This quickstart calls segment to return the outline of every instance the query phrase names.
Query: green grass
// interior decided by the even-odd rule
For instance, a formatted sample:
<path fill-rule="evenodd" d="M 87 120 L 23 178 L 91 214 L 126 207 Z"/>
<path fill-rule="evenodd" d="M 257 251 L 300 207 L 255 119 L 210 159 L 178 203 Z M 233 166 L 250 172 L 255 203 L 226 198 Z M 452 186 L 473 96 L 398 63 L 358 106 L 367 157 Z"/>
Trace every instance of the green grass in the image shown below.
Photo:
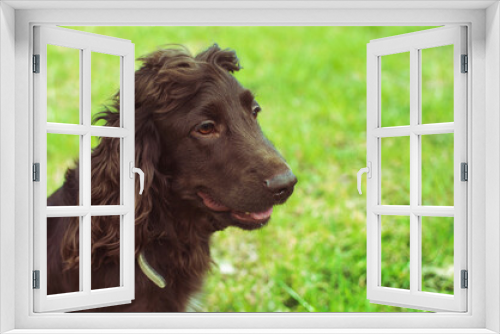
<path fill-rule="evenodd" d="M 203 312 L 397 312 L 414 310 L 371 304 L 366 298 L 366 196 L 359 196 L 356 189 L 356 171 L 366 165 L 366 45 L 370 40 L 425 29 L 421 27 L 77 27 L 81 30 L 132 40 L 135 44 L 137 57 L 153 51 L 165 44 L 174 43 L 184 44 L 195 54 L 216 42 L 222 47 L 236 50 L 244 70 L 235 75 L 243 85 L 253 90 L 263 110 L 258 118 L 263 130 L 285 157 L 299 180 L 294 194 L 285 205 L 276 208 L 270 224 L 262 230 L 249 232 L 231 228 L 214 235 L 212 242 L 213 257 L 218 264 L 208 276 L 202 298 Z M 450 291 L 449 267 L 453 265 L 453 237 L 448 224 L 432 224 L 433 229 L 423 234 L 427 239 L 422 243 L 436 247 L 426 253 L 424 276 L 426 291 Z M 383 279 L 384 283 L 404 286 L 409 273 L 409 252 L 408 229 L 397 219 L 389 222 L 383 236 Z M 385 68 L 394 68 L 383 88 L 389 92 L 394 89 L 396 93 L 384 95 L 383 123 L 399 126 L 409 116 L 403 114 L 409 97 L 404 94 L 409 76 L 403 72 L 405 60 L 387 60 Z M 408 201 L 409 185 L 400 186 L 401 174 L 410 171 L 403 149 L 409 151 L 409 146 L 398 142 L 384 155 L 391 164 L 383 174 L 383 190 L 393 205 Z M 447 169 L 438 167 L 449 159 L 442 146 L 451 144 L 446 140 L 426 140 L 428 152 L 441 152 L 437 155 L 425 155 L 437 172 L 424 180 L 423 192 L 434 196 L 432 201 L 450 195 L 449 186 L 439 180 L 450 178 Z M 429 111 L 431 121 L 449 121 L 450 97 L 438 95 L 450 84 L 449 73 L 432 76 L 436 68 L 426 67 L 422 77 L 432 83 L 433 88 L 425 93 L 441 105 Z M 49 159 L 75 158 L 74 151 L 58 143 L 58 153 L 50 153 Z M 118 88 L 113 78 L 101 75 L 104 88 L 109 96 Z M 437 67 L 446 65 L 449 60 L 432 55 Z M 66 110 L 54 102 L 54 112 L 64 114 Z M 60 182 L 53 180 L 51 190 L 56 189 Z M 60 62 L 58 56 L 54 54 L 54 63 Z M 49 177 L 58 173 L 49 169 Z"/>

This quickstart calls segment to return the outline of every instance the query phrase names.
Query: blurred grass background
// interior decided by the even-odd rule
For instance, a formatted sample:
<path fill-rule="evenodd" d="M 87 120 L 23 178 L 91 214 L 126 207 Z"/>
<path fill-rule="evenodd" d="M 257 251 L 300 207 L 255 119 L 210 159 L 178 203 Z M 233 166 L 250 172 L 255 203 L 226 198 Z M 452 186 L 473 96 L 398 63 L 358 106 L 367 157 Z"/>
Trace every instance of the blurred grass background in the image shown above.
<path fill-rule="evenodd" d="M 282 153 L 299 179 L 295 192 L 286 204 L 275 209 L 271 222 L 265 229 L 249 232 L 233 228 L 215 234 L 212 240 L 213 258 L 217 264 L 208 276 L 201 299 L 203 311 L 214 312 L 401 312 L 414 310 L 371 304 L 366 298 L 366 198 L 357 194 L 356 171 L 366 165 L 366 46 L 370 40 L 427 29 L 428 27 L 104 27 L 70 27 L 78 30 L 127 39 L 135 43 L 136 57 L 147 54 L 169 43 L 184 44 L 194 55 L 214 43 L 236 50 L 244 70 L 234 74 L 240 82 L 255 93 L 263 111 L 258 117 L 263 131 Z M 453 218 L 427 218 L 422 222 L 423 248 L 423 283 L 425 291 L 453 293 Z M 422 106 L 424 123 L 453 121 L 453 74 L 449 71 L 451 46 L 422 52 L 423 73 Z M 48 99 L 48 121 L 78 124 L 78 56 L 66 56 L 66 51 L 52 47 L 48 50 L 49 68 L 48 87 L 56 91 Z M 453 162 L 453 135 L 439 135 L 426 138 L 423 152 L 423 202 L 427 205 L 450 205 L 453 200 L 453 175 L 448 164 Z M 385 216 L 382 220 L 382 283 L 386 286 L 409 288 L 409 217 Z M 382 58 L 382 122 L 384 126 L 408 125 L 409 57 L 402 54 Z M 383 139 L 382 152 L 382 200 L 384 204 L 409 204 L 409 139 L 400 137 Z M 119 87 L 115 56 L 104 56 L 92 65 L 92 109 L 98 111 Z M 78 156 L 78 146 L 62 137 L 48 140 L 48 196 L 62 184 L 65 170 Z"/>

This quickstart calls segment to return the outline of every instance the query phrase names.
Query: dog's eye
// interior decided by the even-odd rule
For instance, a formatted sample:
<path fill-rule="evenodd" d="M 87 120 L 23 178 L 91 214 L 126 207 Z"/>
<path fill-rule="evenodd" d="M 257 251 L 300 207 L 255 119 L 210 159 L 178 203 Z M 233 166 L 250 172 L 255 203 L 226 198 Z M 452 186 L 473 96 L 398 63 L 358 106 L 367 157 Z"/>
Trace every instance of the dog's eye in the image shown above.
<path fill-rule="evenodd" d="M 255 118 L 257 118 L 258 113 L 262 110 L 261 109 L 259 105 L 257 105 L 253 107 L 252 112 L 252 116 Z"/>
<path fill-rule="evenodd" d="M 215 123 L 211 121 L 206 121 L 202 123 L 197 127 L 197 132 L 198 132 L 203 135 L 207 135 L 213 133 L 215 130 Z"/>

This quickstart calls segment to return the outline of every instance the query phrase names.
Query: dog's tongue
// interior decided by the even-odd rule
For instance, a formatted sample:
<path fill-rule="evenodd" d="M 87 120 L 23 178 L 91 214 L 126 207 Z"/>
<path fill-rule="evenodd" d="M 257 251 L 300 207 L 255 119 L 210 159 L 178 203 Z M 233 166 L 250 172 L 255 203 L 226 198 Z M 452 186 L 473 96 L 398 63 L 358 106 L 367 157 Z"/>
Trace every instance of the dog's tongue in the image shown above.
<path fill-rule="evenodd" d="M 252 218 L 257 220 L 261 220 L 266 219 L 270 217 L 273 211 L 273 207 L 270 207 L 270 208 L 264 211 L 260 212 L 254 212 L 247 214 Z"/>
<path fill-rule="evenodd" d="M 261 221 L 269 218 L 271 215 L 273 211 L 273 207 L 270 207 L 270 208 L 264 211 L 260 212 L 255 212 L 241 213 L 233 212 L 233 215 L 238 219 L 245 221 Z"/>
<path fill-rule="evenodd" d="M 273 206 L 261 212 L 249 212 L 245 213 L 241 212 L 230 212 L 237 218 L 246 221 L 261 221 L 269 218 L 273 211 Z M 231 211 L 230 208 L 227 207 L 213 199 L 211 196 L 202 192 L 198 192 L 198 194 L 202 199 L 204 204 L 209 208 L 214 211 L 219 212 L 224 212 Z"/>

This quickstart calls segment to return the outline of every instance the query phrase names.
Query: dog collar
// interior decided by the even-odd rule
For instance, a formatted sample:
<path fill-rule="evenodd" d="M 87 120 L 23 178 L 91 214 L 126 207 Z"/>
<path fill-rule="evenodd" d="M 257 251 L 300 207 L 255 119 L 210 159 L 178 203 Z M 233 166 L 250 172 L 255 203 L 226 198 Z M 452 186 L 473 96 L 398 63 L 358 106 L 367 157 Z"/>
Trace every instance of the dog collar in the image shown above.
<path fill-rule="evenodd" d="M 138 259 L 138 263 L 140 268 L 145 275 L 156 285 L 161 288 L 165 288 L 166 286 L 166 282 L 163 276 L 158 273 L 147 261 L 146 259 L 143 251 L 142 250 L 139 254 Z"/>

